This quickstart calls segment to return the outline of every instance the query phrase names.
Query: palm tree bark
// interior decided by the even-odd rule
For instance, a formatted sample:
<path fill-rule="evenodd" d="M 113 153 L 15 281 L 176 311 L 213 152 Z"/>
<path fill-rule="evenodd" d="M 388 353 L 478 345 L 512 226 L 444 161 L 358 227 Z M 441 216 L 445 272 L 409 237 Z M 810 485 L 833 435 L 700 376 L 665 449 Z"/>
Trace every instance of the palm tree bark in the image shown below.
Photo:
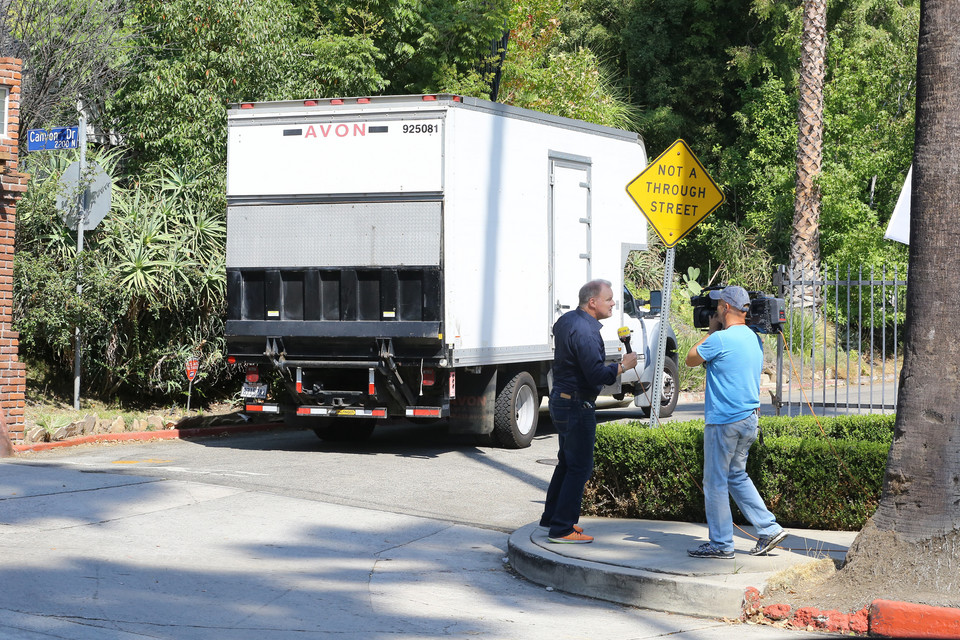
<path fill-rule="evenodd" d="M 817 180 L 821 171 L 823 131 L 823 92 L 825 69 L 826 35 L 826 0 L 804 0 L 798 118 L 799 124 L 795 205 L 791 245 L 791 266 L 795 279 L 817 279 L 820 261 L 819 242 L 819 229 L 821 201 Z M 814 305 L 816 301 L 816 290 L 812 287 L 796 288 L 797 293 L 793 303 L 794 307 Z"/>
<path fill-rule="evenodd" d="M 916 133 L 913 166 L 908 283 L 903 365 L 894 434 L 880 506 L 851 549 L 846 569 L 858 575 L 883 575 L 910 587 L 938 594 L 942 604 L 960 605 L 960 438 L 960 296 L 956 295 L 956 276 L 960 271 L 960 150 L 956 144 L 960 137 L 960 5 L 950 0 L 926 0 L 921 3 L 920 32 L 918 52 Z M 889 557 L 884 560 L 875 550 L 884 549 Z"/>

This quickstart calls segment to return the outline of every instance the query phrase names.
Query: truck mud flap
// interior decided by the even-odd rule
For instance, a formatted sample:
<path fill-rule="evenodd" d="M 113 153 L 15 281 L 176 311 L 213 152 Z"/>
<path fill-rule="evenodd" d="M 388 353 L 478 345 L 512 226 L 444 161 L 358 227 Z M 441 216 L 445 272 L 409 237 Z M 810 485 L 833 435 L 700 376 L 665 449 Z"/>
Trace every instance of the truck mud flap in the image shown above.
<path fill-rule="evenodd" d="M 495 367 L 483 367 L 480 373 L 474 374 L 461 370 L 457 370 L 457 396 L 450 401 L 450 410 L 449 433 L 454 434 L 478 434 L 485 435 L 493 432 L 496 395 L 497 371 Z"/>

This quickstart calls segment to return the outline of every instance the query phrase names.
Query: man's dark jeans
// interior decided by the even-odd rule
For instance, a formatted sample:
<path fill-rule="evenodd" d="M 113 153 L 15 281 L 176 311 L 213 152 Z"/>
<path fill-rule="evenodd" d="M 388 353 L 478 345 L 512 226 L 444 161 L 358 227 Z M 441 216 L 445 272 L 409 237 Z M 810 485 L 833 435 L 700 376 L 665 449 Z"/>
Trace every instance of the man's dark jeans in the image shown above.
<path fill-rule="evenodd" d="M 561 537 L 573 532 L 573 525 L 578 522 L 585 485 L 593 471 L 596 430 L 595 402 L 580 399 L 579 394 L 570 394 L 571 398 L 564 398 L 555 390 L 549 400 L 550 417 L 559 435 L 558 464 L 552 477 L 546 496 L 544 513 L 540 521 L 541 526 L 549 526 L 549 537 Z"/>

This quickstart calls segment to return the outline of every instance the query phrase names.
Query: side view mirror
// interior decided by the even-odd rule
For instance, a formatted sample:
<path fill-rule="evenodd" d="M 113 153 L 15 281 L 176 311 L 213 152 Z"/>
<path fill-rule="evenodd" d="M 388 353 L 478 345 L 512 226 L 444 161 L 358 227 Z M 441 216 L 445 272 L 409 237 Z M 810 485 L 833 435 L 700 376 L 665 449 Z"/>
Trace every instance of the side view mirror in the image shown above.
<path fill-rule="evenodd" d="M 662 291 L 658 290 L 650 290 L 650 298 L 647 302 L 649 303 L 649 313 L 654 314 L 659 314 L 662 307 Z"/>

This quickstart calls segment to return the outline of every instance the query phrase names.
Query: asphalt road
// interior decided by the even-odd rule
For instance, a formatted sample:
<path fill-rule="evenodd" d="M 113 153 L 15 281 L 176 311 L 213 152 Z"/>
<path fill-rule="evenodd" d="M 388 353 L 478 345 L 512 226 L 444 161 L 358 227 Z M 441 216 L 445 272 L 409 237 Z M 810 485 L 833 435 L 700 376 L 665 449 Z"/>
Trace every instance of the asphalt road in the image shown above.
<path fill-rule="evenodd" d="M 363 444 L 341 445 L 322 442 L 309 431 L 279 431 L 221 438 L 73 447 L 0 461 L 0 640 L 189 638 L 224 639 L 452 637 L 637 639 L 670 636 L 701 639 L 795 637 L 794 633 L 636 609 L 548 591 L 515 575 L 505 562 L 507 533 L 538 519 L 556 453 L 556 437 L 546 418 L 531 448 L 505 451 L 458 440 L 431 426 L 386 426 Z M 629 407 L 601 412 L 601 420 L 640 413 Z M 677 419 L 698 409 L 684 406 Z"/>

